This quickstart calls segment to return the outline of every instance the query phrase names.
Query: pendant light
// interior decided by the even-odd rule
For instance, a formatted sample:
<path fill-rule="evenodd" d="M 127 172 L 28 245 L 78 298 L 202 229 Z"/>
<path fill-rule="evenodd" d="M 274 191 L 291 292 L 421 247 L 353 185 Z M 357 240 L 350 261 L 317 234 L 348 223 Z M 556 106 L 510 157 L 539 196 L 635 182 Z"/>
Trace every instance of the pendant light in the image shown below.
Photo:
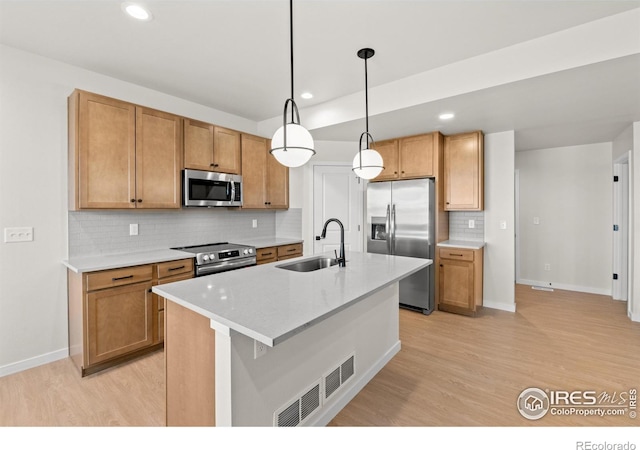
<path fill-rule="evenodd" d="M 375 150 L 370 148 L 370 142 L 373 143 L 373 138 L 369 132 L 368 115 L 368 91 L 367 68 L 367 59 L 371 58 L 376 52 L 370 48 L 363 48 L 357 52 L 358 57 L 364 59 L 365 65 L 365 99 L 366 121 L 366 131 L 360 136 L 359 145 L 359 150 L 353 161 L 353 170 L 358 177 L 365 179 L 372 179 L 379 175 L 384 168 L 383 164 L 383 160 L 380 154 Z M 365 149 L 362 148 L 363 138 L 366 138 L 366 145 Z"/>
<path fill-rule="evenodd" d="M 291 73 L 291 97 L 287 99 L 284 106 L 283 121 L 283 126 L 278 129 L 273 136 L 270 153 L 275 157 L 280 164 L 289 167 L 298 167 L 304 165 L 315 153 L 313 139 L 311 135 L 305 128 L 300 125 L 300 120 L 297 106 L 294 100 L 294 74 L 293 51 L 293 0 L 290 0 L 290 51 Z M 290 108 L 291 116 L 291 121 L 287 124 L 288 108 Z"/>

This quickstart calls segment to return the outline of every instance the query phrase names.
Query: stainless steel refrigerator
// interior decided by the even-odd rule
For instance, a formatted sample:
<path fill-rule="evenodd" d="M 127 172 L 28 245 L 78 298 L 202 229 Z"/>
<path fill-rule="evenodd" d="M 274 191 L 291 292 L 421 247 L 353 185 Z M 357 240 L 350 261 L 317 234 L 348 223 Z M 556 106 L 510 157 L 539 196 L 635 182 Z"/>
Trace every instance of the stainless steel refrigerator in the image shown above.
<path fill-rule="evenodd" d="M 369 183 L 367 189 L 367 252 L 422 258 L 435 260 L 435 187 L 433 178 Z M 400 281 L 399 297 L 401 307 L 419 311 L 428 315 L 434 310 L 435 268 L 433 264 Z"/>

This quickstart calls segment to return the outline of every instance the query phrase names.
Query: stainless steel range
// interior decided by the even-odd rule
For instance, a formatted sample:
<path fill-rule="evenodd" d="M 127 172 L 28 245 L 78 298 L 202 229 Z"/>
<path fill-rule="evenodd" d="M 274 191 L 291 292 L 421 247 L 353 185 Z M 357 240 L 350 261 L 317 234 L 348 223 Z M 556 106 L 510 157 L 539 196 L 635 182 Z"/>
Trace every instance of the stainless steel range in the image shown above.
<path fill-rule="evenodd" d="M 256 248 L 252 246 L 222 242 L 216 243 L 175 248 L 172 249 L 192 253 L 195 255 L 195 277 L 256 265 Z"/>

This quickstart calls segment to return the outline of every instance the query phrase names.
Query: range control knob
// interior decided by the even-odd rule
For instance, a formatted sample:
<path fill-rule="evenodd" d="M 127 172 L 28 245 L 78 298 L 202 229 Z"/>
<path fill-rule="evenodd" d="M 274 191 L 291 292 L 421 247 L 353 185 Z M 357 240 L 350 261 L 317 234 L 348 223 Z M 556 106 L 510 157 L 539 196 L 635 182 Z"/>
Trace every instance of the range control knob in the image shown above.
<path fill-rule="evenodd" d="M 244 256 L 245 255 L 249 254 L 249 250 L 248 249 L 244 249 L 243 252 Z"/>
<path fill-rule="evenodd" d="M 253 254 L 253 249 L 249 249 L 249 254 Z"/>
<path fill-rule="evenodd" d="M 209 255 L 204 255 L 203 258 L 204 261 L 208 261 L 209 259 Z"/>
<path fill-rule="evenodd" d="M 211 254 L 209 255 L 211 260 L 214 260 L 215 258 L 215 254 Z"/>

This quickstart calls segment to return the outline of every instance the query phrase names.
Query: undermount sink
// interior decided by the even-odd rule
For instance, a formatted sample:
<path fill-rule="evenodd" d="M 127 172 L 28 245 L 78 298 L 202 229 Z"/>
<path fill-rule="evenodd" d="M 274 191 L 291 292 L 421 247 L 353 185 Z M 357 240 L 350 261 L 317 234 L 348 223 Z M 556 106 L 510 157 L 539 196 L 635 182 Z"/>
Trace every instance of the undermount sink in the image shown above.
<path fill-rule="evenodd" d="M 308 272 L 317 270 L 329 267 L 338 264 L 338 259 L 325 257 L 315 257 L 303 260 L 279 265 L 275 266 L 278 268 L 299 272 Z"/>

